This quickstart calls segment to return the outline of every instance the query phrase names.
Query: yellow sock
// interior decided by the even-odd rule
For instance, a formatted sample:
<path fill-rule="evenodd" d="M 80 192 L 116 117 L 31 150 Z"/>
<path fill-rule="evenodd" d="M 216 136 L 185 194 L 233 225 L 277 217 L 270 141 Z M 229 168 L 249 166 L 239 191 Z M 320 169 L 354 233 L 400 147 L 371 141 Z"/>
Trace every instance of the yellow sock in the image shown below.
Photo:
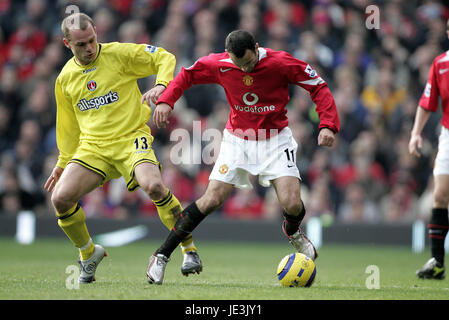
<path fill-rule="evenodd" d="M 56 213 L 58 220 L 58 224 L 75 246 L 80 249 L 81 260 L 86 260 L 91 257 L 93 253 L 95 248 L 88 231 L 85 221 L 85 214 L 81 206 L 78 204 L 68 211 L 64 213 Z"/>
<path fill-rule="evenodd" d="M 84 246 L 80 248 L 79 248 L 81 260 L 85 261 L 86 260 L 90 258 L 93 254 L 95 249 L 95 246 L 91 239 L 90 239 L 88 243 Z"/>
<path fill-rule="evenodd" d="M 194 244 L 192 234 L 190 234 L 182 241 L 180 245 L 182 250 L 182 254 L 183 254 L 190 251 L 197 251 L 197 249 Z"/>
<path fill-rule="evenodd" d="M 183 209 L 178 199 L 168 190 L 168 192 L 166 196 L 160 200 L 154 201 L 160 218 L 164 225 L 170 230 L 173 228 L 181 213 Z M 180 245 L 183 253 L 190 251 L 198 251 L 194 244 L 192 235 L 191 234 L 182 241 Z"/>

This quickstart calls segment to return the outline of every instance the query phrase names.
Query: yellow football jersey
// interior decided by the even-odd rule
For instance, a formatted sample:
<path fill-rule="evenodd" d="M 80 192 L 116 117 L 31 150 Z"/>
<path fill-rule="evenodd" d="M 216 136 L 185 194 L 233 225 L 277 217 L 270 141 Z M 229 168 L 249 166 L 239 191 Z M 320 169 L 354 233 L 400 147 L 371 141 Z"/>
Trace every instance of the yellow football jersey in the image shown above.
<path fill-rule="evenodd" d="M 137 84 L 137 79 L 157 74 L 155 84 L 167 85 L 172 80 L 176 62 L 174 55 L 159 47 L 143 44 L 122 43 L 114 42 L 98 44 L 97 56 L 95 60 L 87 65 L 80 65 L 73 56 L 66 64 L 57 78 L 55 86 L 55 93 L 57 105 L 57 143 L 60 154 L 58 160 L 57 166 L 64 168 L 70 160 L 79 144 L 80 139 L 92 141 L 113 140 L 126 135 L 144 126 L 150 118 L 151 110 L 147 104 L 141 104 L 142 95 Z"/>

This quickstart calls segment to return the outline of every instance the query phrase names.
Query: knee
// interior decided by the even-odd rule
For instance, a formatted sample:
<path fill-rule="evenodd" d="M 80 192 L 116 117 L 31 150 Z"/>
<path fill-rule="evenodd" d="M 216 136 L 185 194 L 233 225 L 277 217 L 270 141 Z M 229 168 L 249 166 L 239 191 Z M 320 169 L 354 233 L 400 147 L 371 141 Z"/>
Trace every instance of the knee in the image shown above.
<path fill-rule="evenodd" d="M 160 180 L 158 181 L 149 181 L 148 183 L 141 185 L 141 187 L 149 196 L 152 200 L 160 200 L 164 197 L 166 196 L 166 188 L 164 184 Z"/>
<path fill-rule="evenodd" d="M 68 211 L 75 206 L 77 202 L 80 199 L 74 199 L 70 193 L 63 190 L 57 189 L 52 193 L 51 200 L 51 202 L 58 213 L 64 213 Z"/>
<path fill-rule="evenodd" d="M 441 208 L 447 208 L 449 203 L 449 192 L 448 190 L 444 190 L 437 188 L 439 189 L 435 189 L 434 194 L 434 207 Z"/>
<path fill-rule="evenodd" d="M 198 207 L 203 214 L 207 215 L 218 209 L 224 202 L 226 200 L 226 196 L 218 193 L 216 194 L 206 193 L 199 199 L 198 199 L 197 203 Z"/>
<path fill-rule="evenodd" d="M 300 197 L 295 195 L 290 195 L 281 200 L 280 198 L 280 203 L 282 207 L 288 214 L 296 216 L 297 215 L 301 215 L 302 213 L 305 209 L 302 201 Z"/>

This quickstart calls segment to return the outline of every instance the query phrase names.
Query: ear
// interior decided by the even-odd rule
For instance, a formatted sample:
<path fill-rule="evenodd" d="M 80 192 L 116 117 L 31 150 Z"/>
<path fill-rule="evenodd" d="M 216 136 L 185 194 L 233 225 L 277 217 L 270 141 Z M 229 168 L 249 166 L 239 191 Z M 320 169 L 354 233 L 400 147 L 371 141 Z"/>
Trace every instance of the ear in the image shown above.
<path fill-rule="evenodd" d="M 68 48 L 71 49 L 69 42 L 66 38 L 63 38 L 64 45 Z"/>
<path fill-rule="evenodd" d="M 255 45 L 255 50 L 257 51 L 259 47 L 259 45 L 257 42 Z"/>

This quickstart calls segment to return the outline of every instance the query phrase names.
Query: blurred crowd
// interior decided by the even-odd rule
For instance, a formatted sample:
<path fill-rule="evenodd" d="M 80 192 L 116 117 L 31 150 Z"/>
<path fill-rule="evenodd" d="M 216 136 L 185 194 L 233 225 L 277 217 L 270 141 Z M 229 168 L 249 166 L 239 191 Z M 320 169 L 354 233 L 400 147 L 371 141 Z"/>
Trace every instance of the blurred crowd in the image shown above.
<path fill-rule="evenodd" d="M 405 223 L 429 216 L 431 207 L 432 170 L 440 129 L 440 113 L 433 114 L 424 130 L 425 142 L 420 159 L 408 154 L 408 143 L 417 105 L 427 79 L 430 64 L 435 57 L 449 48 L 446 24 L 449 14 L 449 4 L 440 1 L 394 0 L 390 1 L 336 0 L 291 1 L 283 0 L 83 0 L 76 1 L 52 0 L 0 0 L 0 214 L 15 214 L 19 211 L 31 209 L 40 215 L 55 214 L 43 185 L 55 164 L 58 154 L 55 137 L 56 106 L 53 90 L 56 77 L 72 53 L 63 45 L 60 24 L 69 5 L 75 5 L 95 20 L 99 42 L 115 41 L 153 44 L 172 52 L 177 58 L 176 76 L 182 66 L 189 66 L 198 58 L 213 52 L 223 52 L 225 36 L 234 29 L 245 29 L 254 33 L 260 46 L 286 51 L 310 64 L 328 84 L 336 101 L 342 129 L 333 148 L 317 147 L 318 118 L 308 93 L 299 87 L 292 86 L 288 110 L 289 124 L 299 145 L 297 161 L 302 178 L 302 194 L 307 210 L 307 217 L 321 216 L 344 222 L 380 223 Z M 199 197 L 205 190 L 212 164 L 186 162 L 176 165 L 170 159 L 174 143 L 170 136 L 176 128 L 183 128 L 192 132 L 194 120 L 200 120 L 202 132 L 210 128 L 223 129 L 229 112 L 223 89 L 215 85 L 201 85 L 189 89 L 177 104 L 168 128 L 159 130 L 149 121 L 155 140 L 153 147 L 163 167 L 162 173 L 164 181 L 184 205 Z M 156 208 L 142 191 L 128 192 L 123 179 L 111 181 L 84 197 L 82 203 L 87 216 L 123 219 L 134 216 L 156 216 Z M 273 188 L 263 188 L 253 179 L 254 190 L 236 190 L 216 214 L 231 219 L 280 219 L 281 210 Z M 375 17 L 366 12 L 366 7 L 373 4 L 378 8 L 379 28 L 367 28 L 366 19 Z M 154 76 L 138 81 L 142 93 L 154 85 Z M 187 147 L 196 145 L 191 140 Z M 204 146 L 207 141 L 196 141 Z"/>

